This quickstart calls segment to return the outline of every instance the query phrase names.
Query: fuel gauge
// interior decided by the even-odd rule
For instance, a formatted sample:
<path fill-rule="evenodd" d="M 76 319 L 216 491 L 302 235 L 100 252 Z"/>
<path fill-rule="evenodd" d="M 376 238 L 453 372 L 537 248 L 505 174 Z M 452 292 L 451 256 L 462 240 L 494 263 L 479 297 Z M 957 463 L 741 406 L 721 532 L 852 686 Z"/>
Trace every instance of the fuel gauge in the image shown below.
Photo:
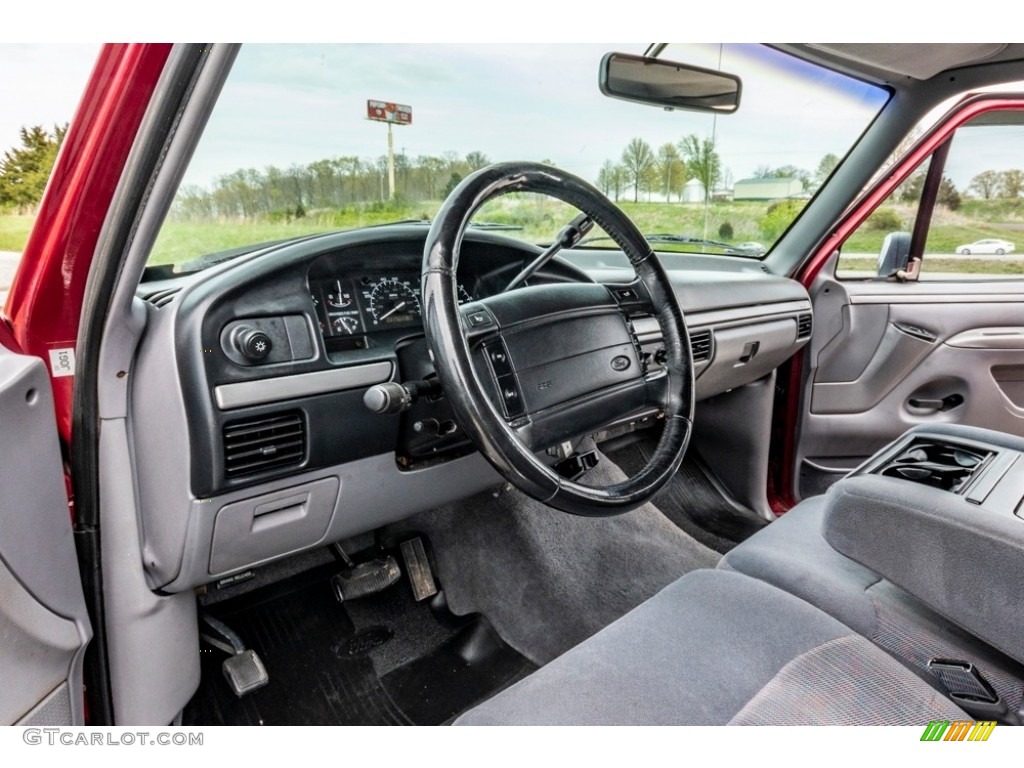
<path fill-rule="evenodd" d="M 360 332 L 360 324 L 358 318 L 350 316 L 331 316 L 331 326 L 335 335 L 352 335 Z"/>

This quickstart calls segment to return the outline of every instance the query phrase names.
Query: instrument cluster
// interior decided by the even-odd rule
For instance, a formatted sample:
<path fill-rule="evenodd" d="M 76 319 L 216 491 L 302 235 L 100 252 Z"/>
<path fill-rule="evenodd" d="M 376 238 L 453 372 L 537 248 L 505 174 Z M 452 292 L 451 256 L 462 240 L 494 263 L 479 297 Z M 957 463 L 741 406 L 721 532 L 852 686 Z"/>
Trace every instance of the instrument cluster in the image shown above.
<path fill-rule="evenodd" d="M 420 327 L 422 323 L 420 300 L 421 292 L 421 275 L 415 272 L 391 272 L 327 278 L 313 281 L 311 285 L 312 299 L 316 307 L 322 333 L 326 339 L 357 339 L 376 332 Z M 460 283 L 458 289 L 460 303 L 471 301 L 472 297 Z"/>

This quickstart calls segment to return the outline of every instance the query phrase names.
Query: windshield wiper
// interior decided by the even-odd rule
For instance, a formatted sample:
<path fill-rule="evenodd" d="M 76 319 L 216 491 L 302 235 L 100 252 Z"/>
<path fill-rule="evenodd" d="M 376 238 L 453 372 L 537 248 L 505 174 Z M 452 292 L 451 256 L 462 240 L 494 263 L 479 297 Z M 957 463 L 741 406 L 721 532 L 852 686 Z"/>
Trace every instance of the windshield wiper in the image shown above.
<path fill-rule="evenodd" d="M 581 242 L 584 237 L 594 226 L 594 220 L 584 213 L 577 216 L 559 232 L 554 242 L 523 269 L 508 283 L 503 292 L 510 291 L 524 282 L 546 264 L 561 250 L 573 247 Z"/>
<path fill-rule="evenodd" d="M 729 255 L 750 256 L 751 254 L 730 244 L 710 239 L 679 234 L 663 233 L 643 233 L 643 238 L 652 245 L 662 244 L 689 245 L 711 247 L 722 249 Z M 598 235 L 581 241 L 578 245 L 585 245 L 595 242 L 613 240 L 609 235 Z"/>

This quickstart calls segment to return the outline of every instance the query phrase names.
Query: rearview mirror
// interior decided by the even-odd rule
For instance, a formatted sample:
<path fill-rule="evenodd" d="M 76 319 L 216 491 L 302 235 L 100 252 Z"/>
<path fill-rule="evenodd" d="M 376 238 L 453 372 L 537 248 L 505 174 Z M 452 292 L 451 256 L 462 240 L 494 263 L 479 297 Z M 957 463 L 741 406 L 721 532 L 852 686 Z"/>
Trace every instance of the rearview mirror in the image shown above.
<path fill-rule="evenodd" d="M 719 113 L 735 112 L 740 102 L 741 80 L 734 75 L 659 59 L 613 52 L 605 55 L 600 63 L 599 86 L 602 93 L 607 96 L 666 108 Z"/>

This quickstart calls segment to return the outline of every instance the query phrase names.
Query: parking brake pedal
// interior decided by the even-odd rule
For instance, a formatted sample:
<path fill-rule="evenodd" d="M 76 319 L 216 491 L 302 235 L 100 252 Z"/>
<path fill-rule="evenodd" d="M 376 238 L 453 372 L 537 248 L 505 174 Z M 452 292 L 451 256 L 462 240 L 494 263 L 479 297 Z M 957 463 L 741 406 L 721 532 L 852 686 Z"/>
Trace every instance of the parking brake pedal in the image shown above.
<path fill-rule="evenodd" d="M 346 569 L 332 577 L 331 582 L 335 596 L 339 602 L 349 601 L 382 591 L 398 582 L 401 576 L 401 572 L 395 558 L 390 555 L 363 563 L 355 564 L 339 545 L 335 545 L 334 550 L 347 565 Z"/>
<path fill-rule="evenodd" d="M 240 636 L 218 619 L 204 614 L 202 619 L 209 629 L 211 633 L 202 633 L 202 638 L 209 644 L 229 654 L 229 658 L 223 662 L 222 669 L 224 676 L 235 695 L 240 698 L 268 684 L 269 675 L 261 659 L 255 651 L 246 648 Z"/>

